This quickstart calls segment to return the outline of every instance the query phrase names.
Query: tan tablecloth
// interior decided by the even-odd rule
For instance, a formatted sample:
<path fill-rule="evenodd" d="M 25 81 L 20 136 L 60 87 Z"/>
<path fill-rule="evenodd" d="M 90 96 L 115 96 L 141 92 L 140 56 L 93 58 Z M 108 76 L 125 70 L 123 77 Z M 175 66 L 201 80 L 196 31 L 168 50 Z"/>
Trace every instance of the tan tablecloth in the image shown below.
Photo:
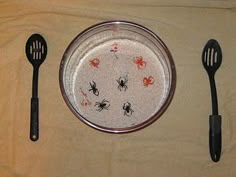
<path fill-rule="evenodd" d="M 236 62 L 236 10 L 236 3 L 232 1 L 180 0 L 176 1 L 166 0 L 129 0 L 125 1 L 105 0 L 57 0 L 30 0 L 13 0 L 9 1 L 0 1 L 0 177 L 118 177 L 122 176 L 135 177 L 236 177 L 236 160 L 236 88 L 236 76 L 235 72 Z M 169 108 L 158 121 L 144 129 L 133 133 L 118 135 L 104 133 L 93 129 L 82 123 L 69 111 L 60 93 L 58 77 L 59 64 L 65 49 L 73 38 L 84 29 L 99 22 L 116 19 L 127 20 L 144 25 L 159 35 L 166 44 L 173 55 L 177 71 L 177 86 L 173 100 Z M 214 38 L 218 40 L 223 50 L 223 63 L 216 76 L 219 100 L 219 110 L 223 118 L 223 142 L 222 157 L 219 163 L 213 163 L 210 158 L 208 147 L 208 116 L 211 110 L 208 78 L 202 66 L 201 59 L 201 50 L 209 38 Z M 27 60 L 24 51 L 26 41 L 31 34 L 36 32 L 42 34 L 48 42 L 48 55 L 46 60 L 40 68 L 39 91 L 40 103 L 40 139 L 36 142 L 29 141 L 29 120 L 31 89 L 32 67 Z"/>

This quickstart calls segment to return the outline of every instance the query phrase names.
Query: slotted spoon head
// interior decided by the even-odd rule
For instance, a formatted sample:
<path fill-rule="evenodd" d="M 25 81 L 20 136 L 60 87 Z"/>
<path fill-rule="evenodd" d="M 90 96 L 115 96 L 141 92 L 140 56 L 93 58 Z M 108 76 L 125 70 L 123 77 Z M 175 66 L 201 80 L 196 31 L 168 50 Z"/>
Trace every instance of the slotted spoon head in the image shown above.
<path fill-rule="evenodd" d="M 204 67 L 208 73 L 209 74 L 214 74 L 220 66 L 222 62 L 222 53 L 221 48 L 219 44 L 216 40 L 212 39 L 210 39 L 205 46 L 203 50 L 202 57 L 202 62 Z"/>
<path fill-rule="evenodd" d="M 47 45 L 45 39 L 39 34 L 34 34 L 30 36 L 26 43 L 26 45 L 25 49 L 26 55 L 29 61 L 34 67 L 38 67 L 42 64 L 46 57 L 47 53 Z"/>

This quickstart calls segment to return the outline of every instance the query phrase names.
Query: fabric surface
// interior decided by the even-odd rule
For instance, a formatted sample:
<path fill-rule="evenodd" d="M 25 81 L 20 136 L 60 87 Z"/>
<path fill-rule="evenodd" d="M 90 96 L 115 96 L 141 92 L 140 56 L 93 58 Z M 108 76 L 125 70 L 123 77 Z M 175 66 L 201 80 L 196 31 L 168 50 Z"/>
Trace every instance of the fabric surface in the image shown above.
<path fill-rule="evenodd" d="M 169 0 L 130 0 L 124 1 L 106 0 L 57 0 L 28 1 L 24 0 L 11 0 L 9 1 L 0 1 L 0 177 L 118 177 L 122 176 L 135 177 L 213 177 L 236 177 L 236 170 L 235 166 L 236 158 L 236 100 L 235 48 L 236 44 L 236 5 L 235 1 L 211 0 L 188 1 L 184 0 L 173 1 Z M 174 97 L 170 105 L 161 118 L 146 128 L 136 132 L 120 135 L 104 133 L 91 128 L 80 121 L 70 112 L 63 99 L 60 92 L 58 76 L 60 62 L 65 49 L 76 35 L 88 27 L 103 21 L 116 19 L 132 21 L 145 26 L 155 32 L 167 45 L 174 59 L 177 72 L 177 83 Z M 222 130 L 223 136 L 221 161 L 217 163 L 212 162 L 209 155 L 208 142 L 208 117 L 211 112 L 209 84 L 208 78 L 201 62 L 201 53 L 206 41 L 211 38 L 217 39 L 222 47 L 223 59 L 222 65 L 216 74 L 219 104 L 219 111 L 223 119 Z M 39 85 L 40 115 L 40 138 L 36 143 L 29 140 L 29 118 L 32 81 L 32 67 L 25 55 L 25 42 L 32 33 L 39 33 L 44 36 L 48 44 L 48 56 L 40 68 Z"/>

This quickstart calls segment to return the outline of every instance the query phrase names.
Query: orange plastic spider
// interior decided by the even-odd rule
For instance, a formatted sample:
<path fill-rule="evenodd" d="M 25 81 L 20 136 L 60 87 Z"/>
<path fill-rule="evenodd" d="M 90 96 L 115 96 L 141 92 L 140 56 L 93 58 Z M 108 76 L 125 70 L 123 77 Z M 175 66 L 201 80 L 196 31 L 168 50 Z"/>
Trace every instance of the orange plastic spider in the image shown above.
<path fill-rule="evenodd" d="M 150 77 L 146 77 L 143 79 L 143 83 L 145 87 L 148 87 L 149 85 L 153 85 L 155 80 L 154 79 L 152 76 L 148 76 Z"/>
<path fill-rule="evenodd" d="M 100 60 L 97 58 L 92 59 L 94 60 L 90 60 L 90 65 L 96 68 L 98 68 L 99 64 L 100 64 Z"/>
<path fill-rule="evenodd" d="M 138 56 L 140 57 L 137 57 L 134 59 L 134 63 L 137 64 L 138 69 L 142 69 L 146 67 L 147 62 L 143 60 L 142 56 Z"/>

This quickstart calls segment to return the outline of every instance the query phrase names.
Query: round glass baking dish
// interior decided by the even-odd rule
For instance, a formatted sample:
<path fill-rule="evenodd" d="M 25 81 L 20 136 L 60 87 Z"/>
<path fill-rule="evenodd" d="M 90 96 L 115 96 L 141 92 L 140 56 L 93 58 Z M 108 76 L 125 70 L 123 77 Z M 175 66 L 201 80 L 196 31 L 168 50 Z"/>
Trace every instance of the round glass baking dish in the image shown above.
<path fill-rule="evenodd" d="M 176 73 L 173 59 L 167 47 L 159 37 L 147 28 L 136 23 L 124 21 L 109 21 L 94 25 L 80 33 L 68 46 L 62 58 L 59 71 L 59 82 L 62 95 L 67 105 L 77 118 L 88 125 L 94 128 L 105 132 L 114 133 L 124 133 L 136 131 L 149 125 L 159 118 L 167 108 L 173 98 L 176 82 Z"/>

